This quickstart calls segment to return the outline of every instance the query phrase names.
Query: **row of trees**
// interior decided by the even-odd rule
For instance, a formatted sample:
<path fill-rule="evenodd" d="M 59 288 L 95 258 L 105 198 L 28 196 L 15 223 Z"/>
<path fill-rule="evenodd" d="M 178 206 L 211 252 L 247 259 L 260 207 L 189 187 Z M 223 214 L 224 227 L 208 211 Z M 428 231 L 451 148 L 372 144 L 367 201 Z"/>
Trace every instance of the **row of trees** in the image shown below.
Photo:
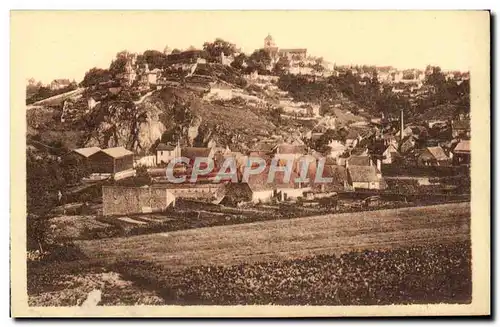
<path fill-rule="evenodd" d="M 50 211 L 56 206 L 64 203 L 64 195 L 70 186 L 80 182 L 81 178 L 88 175 L 89 171 L 88 167 L 78 158 L 71 156 L 66 156 L 59 160 L 55 156 L 27 151 L 26 164 L 27 212 L 27 243 L 28 249 L 37 249 L 43 251 L 48 240 L 47 235 L 49 228 Z"/>
<path fill-rule="evenodd" d="M 68 188 L 80 182 L 81 178 L 88 175 L 90 171 L 83 161 L 73 156 L 66 156 L 58 160 L 52 156 L 44 156 L 36 155 L 28 151 L 26 161 L 27 201 L 27 208 L 29 212 L 40 214 L 44 214 L 51 209 L 62 200 L 58 198 L 59 192 L 63 195 Z"/>

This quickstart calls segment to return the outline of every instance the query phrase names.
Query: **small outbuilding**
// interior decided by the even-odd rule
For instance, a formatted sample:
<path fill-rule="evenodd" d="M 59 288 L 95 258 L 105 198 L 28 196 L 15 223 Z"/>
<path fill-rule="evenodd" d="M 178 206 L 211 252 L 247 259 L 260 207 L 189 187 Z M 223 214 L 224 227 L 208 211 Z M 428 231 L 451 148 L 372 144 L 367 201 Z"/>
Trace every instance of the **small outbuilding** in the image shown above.
<path fill-rule="evenodd" d="M 110 174 L 114 174 L 128 170 L 133 170 L 133 152 L 128 150 L 123 147 L 114 147 L 112 148 L 104 149 L 97 152 L 89 156 L 91 167 L 93 173 Z"/>

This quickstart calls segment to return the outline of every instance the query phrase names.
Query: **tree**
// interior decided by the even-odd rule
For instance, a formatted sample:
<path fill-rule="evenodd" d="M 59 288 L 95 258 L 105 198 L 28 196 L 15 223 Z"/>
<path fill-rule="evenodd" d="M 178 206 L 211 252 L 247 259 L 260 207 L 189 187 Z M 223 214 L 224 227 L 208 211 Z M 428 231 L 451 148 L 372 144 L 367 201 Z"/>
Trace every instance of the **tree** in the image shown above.
<path fill-rule="evenodd" d="M 172 50 L 171 54 L 178 54 L 182 52 L 182 51 L 176 48 Z"/>
<path fill-rule="evenodd" d="M 61 162 L 60 167 L 60 171 L 66 185 L 71 185 L 76 184 L 80 182 L 82 178 L 87 176 L 90 174 L 90 170 L 85 161 L 73 156 L 66 156 Z"/>
<path fill-rule="evenodd" d="M 444 86 L 446 82 L 446 78 L 444 74 L 439 66 L 427 66 L 426 71 L 426 73 L 425 84 L 433 86 L 438 90 L 443 90 Z"/>
<path fill-rule="evenodd" d="M 272 122 L 276 125 L 280 125 L 282 121 L 281 116 L 284 112 L 283 108 L 279 107 L 275 107 L 277 108 L 274 108 L 269 111 Z"/>
<path fill-rule="evenodd" d="M 276 64 L 274 68 L 275 73 L 278 75 L 285 73 L 287 67 L 288 68 L 290 65 L 290 61 L 285 57 L 281 57 Z"/>
<path fill-rule="evenodd" d="M 216 61 L 220 57 L 222 52 L 226 56 L 234 55 L 238 51 L 235 45 L 220 38 L 216 38 L 214 42 L 205 42 L 203 46 L 203 50 L 207 53 L 211 61 Z"/>
<path fill-rule="evenodd" d="M 318 63 L 316 63 L 316 64 L 312 66 L 313 70 L 317 72 L 323 72 L 325 70 L 324 66 Z"/>
<path fill-rule="evenodd" d="M 81 85 L 87 87 L 95 85 L 97 85 L 102 82 L 107 82 L 111 80 L 112 78 L 110 71 L 106 69 L 102 69 L 94 67 L 86 73 L 82 82 L 81 81 Z"/>
<path fill-rule="evenodd" d="M 109 70 L 112 76 L 115 77 L 125 71 L 125 67 L 131 55 L 128 51 L 124 50 L 118 53 L 117 54 L 115 60 L 114 59 L 110 65 L 110 66 Z"/>
<path fill-rule="evenodd" d="M 239 55 L 235 57 L 234 61 L 231 63 L 231 67 L 236 68 L 234 69 L 242 70 L 245 62 L 249 59 L 248 58 L 244 53 L 240 53 Z"/>
<path fill-rule="evenodd" d="M 49 220 L 47 216 L 36 215 L 29 212 L 27 216 L 26 227 L 26 237 L 27 235 L 26 244 L 28 250 L 37 249 L 41 252 L 45 251 L 44 250 L 44 246 L 47 242 L 48 235 L 49 229 Z"/>
<path fill-rule="evenodd" d="M 27 152 L 26 169 L 27 193 L 27 206 L 28 212 L 39 214 L 44 214 L 57 204 L 57 192 L 65 187 L 65 182 L 61 174 L 58 163 L 48 158 L 37 158 L 29 152 Z"/>
<path fill-rule="evenodd" d="M 257 70 L 259 73 L 267 71 L 272 61 L 270 55 L 267 51 L 263 49 L 258 49 L 260 50 L 255 50 L 250 56 L 248 61 L 248 65 L 249 69 L 253 71 Z"/>
<path fill-rule="evenodd" d="M 159 51 L 153 50 L 148 50 L 143 53 L 144 60 L 148 65 L 150 69 L 161 68 L 159 69 L 163 68 L 166 60 L 166 55 L 163 53 Z"/>

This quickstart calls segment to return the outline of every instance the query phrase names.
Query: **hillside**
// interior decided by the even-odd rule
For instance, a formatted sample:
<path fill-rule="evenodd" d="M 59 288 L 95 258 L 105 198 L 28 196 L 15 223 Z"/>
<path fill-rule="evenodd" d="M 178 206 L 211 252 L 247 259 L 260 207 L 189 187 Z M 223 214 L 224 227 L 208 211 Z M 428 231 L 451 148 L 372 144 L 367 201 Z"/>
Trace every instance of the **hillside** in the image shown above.
<path fill-rule="evenodd" d="M 206 146 L 210 140 L 220 146 L 228 146 L 237 151 L 247 149 L 260 137 L 268 137 L 272 135 L 280 135 L 285 137 L 290 134 L 299 135 L 308 131 L 307 126 L 315 126 L 318 119 L 298 120 L 289 115 L 283 115 L 283 108 L 290 108 L 299 112 L 299 118 L 310 108 L 318 105 L 313 96 L 311 101 L 298 101 L 295 96 L 279 88 L 277 79 L 263 76 L 256 80 L 246 78 L 235 69 L 219 64 L 201 64 L 196 66 L 195 74 L 167 73 L 166 80 L 161 89 L 152 89 L 140 93 L 132 87 L 120 87 L 104 83 L 53 99 L 47 99 L 31 109 L 27 111 L 28 133 L 28 143 L 37 146 L 32 140 L 46 145 L 68 149 L 87 146 L 111 147 L 116 146 L 123 146 L 140 154 L 149 152 L 161 141 L 171 141 L 179 137 L 184 144 L 194 146 Z M 349 100 L 340 98 L 339 103 L 330 110 L 343 125 L 365 119 L 349 112 Z M 91 98 L 96 101 L 91 107 L 86 101 Z"/>

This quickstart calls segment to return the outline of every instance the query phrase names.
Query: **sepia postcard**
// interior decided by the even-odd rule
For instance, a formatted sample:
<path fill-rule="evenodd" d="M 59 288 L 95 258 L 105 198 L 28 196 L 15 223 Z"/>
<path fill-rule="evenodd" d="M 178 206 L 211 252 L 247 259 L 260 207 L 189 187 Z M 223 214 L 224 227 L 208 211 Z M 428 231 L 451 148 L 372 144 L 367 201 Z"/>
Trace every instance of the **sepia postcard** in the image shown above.
<path fill-rule="evenodd" d="M 11 11 L 11 316 L 16 317 L 297 317 L 490 315 L 490 11 Z"/>

